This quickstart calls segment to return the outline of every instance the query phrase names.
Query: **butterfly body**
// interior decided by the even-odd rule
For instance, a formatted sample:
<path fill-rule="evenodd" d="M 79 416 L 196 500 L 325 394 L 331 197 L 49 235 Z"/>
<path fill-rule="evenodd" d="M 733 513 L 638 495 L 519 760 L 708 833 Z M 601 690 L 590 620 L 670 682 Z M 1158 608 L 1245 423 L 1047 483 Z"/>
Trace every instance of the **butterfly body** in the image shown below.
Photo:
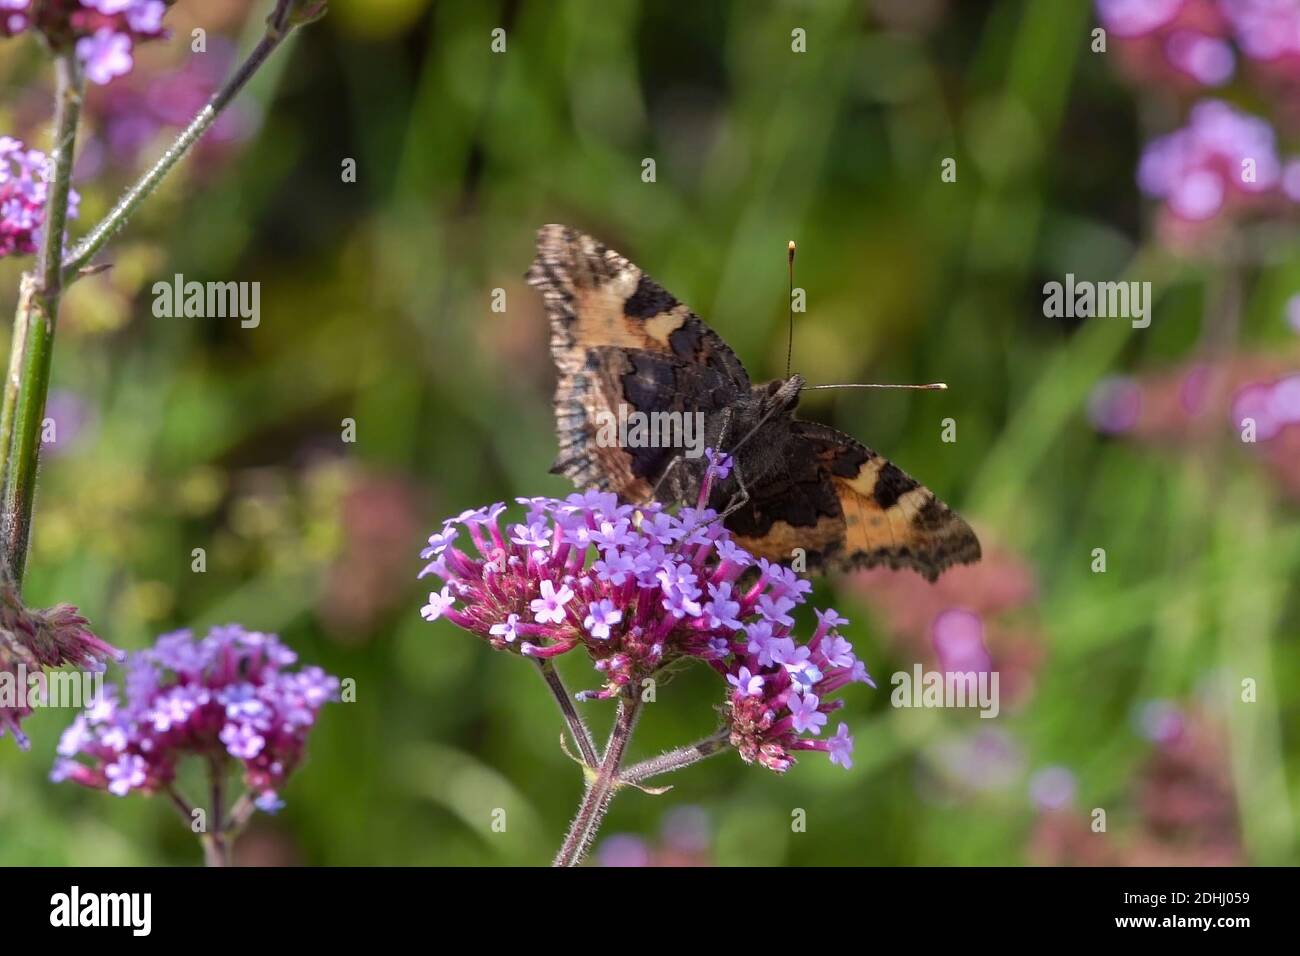
<path fill-rule="evenodd" d="M 541 291 L 551 327 L 551 350 L 559 373 L 554 403 L 560 450 L 552 470 L 570 478 L 579 487 L 613 491 L 626 501 L 694 505 L 705 473 L 705 445 L 733 455 L 732 475 L 712 489 L 709 505 L 728 512 L 725 522 L 738 543 L 755 555 L 787 563 L 802 557 L 809 566 L 912 568 L 933 581 L 949 565 L 979 560 L 979 543 L 969 526 L 923 486 L 853 438 L 794 415 L 804 382 L 800 375 L 755 386 L 733 351 L 698 316 L 622 256 L 582 232 L 551 224 L 539 230 L 536 257 L 526 279 Z M 608 424 L 631 416 L 650 421 L 650 438 L 675 437 L 668 423 L 679 423 L 675 441 L 612 441 Z"/>

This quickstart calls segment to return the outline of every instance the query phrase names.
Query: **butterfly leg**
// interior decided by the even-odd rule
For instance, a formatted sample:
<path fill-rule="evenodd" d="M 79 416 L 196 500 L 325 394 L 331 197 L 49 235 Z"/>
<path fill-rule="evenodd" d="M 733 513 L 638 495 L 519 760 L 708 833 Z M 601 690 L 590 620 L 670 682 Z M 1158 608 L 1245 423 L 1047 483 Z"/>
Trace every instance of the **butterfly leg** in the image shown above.
<path fill-rule="evenodd" d="M 739 467 L 733 465 L 733 474 L 739 487 L 739 492 L 731 497 L 723 511 L 716 520 L 724 520 L 730 515 L 746 505 L 751 500 Z"/>
<path fill-rule="evenodd" d="M 670 462 L 652 489 L 651 496 L 653 500 L 662 501 L 659 493 L 661 488 L 677 466 L 684 461 L 686 456 L 683 454 L 677 454 Z M 680 491 L 674 495 L 674 499 L 680 503 L 681 496 Z"/>

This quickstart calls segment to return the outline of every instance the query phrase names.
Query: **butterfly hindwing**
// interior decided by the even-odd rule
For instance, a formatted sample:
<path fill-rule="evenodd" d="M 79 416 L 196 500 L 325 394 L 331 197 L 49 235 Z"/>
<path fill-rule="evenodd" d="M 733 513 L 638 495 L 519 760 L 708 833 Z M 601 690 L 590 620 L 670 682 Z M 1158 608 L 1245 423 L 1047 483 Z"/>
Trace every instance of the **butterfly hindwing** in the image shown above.
<path fill-rule="evenodd" d="M 980 543 L 969 525 L 929 490 L 888 460 L 850 437 L 822 424 L 796 421 L 796 430 L 807 440 L 826 469 L 844 514 L 845 530 L 842 546 L 829 557 L 842 568 L 884 565 L 893 568 L 911 567 L 933 582 L 949 566 L 978 561 L 981 555 Z"/>

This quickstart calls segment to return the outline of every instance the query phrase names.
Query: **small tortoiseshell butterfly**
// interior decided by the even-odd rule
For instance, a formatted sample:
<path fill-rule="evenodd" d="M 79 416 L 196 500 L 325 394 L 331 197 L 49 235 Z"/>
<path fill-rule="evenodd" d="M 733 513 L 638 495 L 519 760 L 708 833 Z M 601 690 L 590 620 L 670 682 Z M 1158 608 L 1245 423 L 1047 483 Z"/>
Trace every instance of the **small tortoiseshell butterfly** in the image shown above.
<path fill-rule="evenodd" d="M 802 548 L 809 566 L 912 568 L 933 582 L 950 565 L 978 561 L 981 547 L 970 527 L 931 492 L 886 459 L 829 426 L 796 419 L 794 411 L 805 383 L 800 375 L 755 386 L 730 347 L 693 312 L 621 255 L 581 232 L 554 223 L 541 228 L 527 281 L 542 293 L 551 328 L 551 351 L 559 373 L 554 402 L 560 451 L 551 471 L 568 476 L 580 488 L 613 491 L 629 503 L 696 504 L 707 463 L 703 457 L 688 458 L 674 447 L 632 447 L 598 439 L 600 425 L 623 412 L 701 414 L 704 444 L 734 455 L 732 475 L 712 490 L 709 504 L 725 514 L 724 522 L 738 544 L 756 556 L 787 563 Z"/>

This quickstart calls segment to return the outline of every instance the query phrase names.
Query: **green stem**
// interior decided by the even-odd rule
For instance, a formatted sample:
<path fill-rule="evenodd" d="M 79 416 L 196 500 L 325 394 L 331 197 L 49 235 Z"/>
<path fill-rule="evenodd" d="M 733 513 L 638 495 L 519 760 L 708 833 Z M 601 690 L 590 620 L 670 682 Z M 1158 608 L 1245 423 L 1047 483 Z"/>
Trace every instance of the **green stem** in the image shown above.
<path fill-rule="evenodd" d="M 204 834 L 201 840 L 205 855 L 205 864 L 210 867 L 229 867 L 232 862 L 233 839 L 229 831 L 225 818 L 225 794 L 226 778 L 224 757 L 212 755 L 209 759 L 210 804 L 208 823 L 208 832 Z"/>
<path fill-rule="evenodd" d="M 27 323 L 20 320 L 34 307 L 32 300 L 39 286 L 35 276 L 25 272 L 20 279 L 20 289 L 15 321 L 11 337 L 10 362 L 3 390 L 3 401 L 0 410 L 0 502 L 3 502 L 3 489 L 6 483 L 9 469 L 9 452 L 12 442 L 14 422 L 22 377 L 22 361 L 27 349 Z"/>
<path fill-rule="evenodd" d="M 548 659 L 538 659 L 537 663 L 541 674 L 557 703 L 586 766 L 594 771 L 598 768 L 600 761 L 596 753 L 594 741 L 585 722 L 574 706 L 573 701 L 552 661 Z"/>
<path fill-rule="evenodd" d="M 592 845 L 615 791 L 619 785 L 619 771 L 640 711 L 640 699 L 633 691 L 620 698 L 617 716 L 597 774 L 589 784 L 569 831 L 554 861 L 555 867 L 572 867 L 580 863 Z"/>
<path fill-rule="evenodd" d="M 20 587 L 26 559 L 44 412 L 50 374 L 54 328 L 62 287 L 61 259 L 67 223 L 68 204 L 77 131 L 84 91 L 84 78 L 71 48 L 56 53 L 56 108 L 43 236 L 37 259 L 36 276 L 24 278 L 11 347 L 10 373 L 5 388 L 4 406 L 0 413 L 0 435 L 6 437 L 2 509 L 0 524 L 4 559 Z"/>
<path fill-rule="evenodd" d="M 199 112 L 160 158 L 139 180 L 126 190 L 106 216 L 82 239 L 63 261 L 61 274 L 69 282 L 89 261 L 125 224 L 134 211 L 158 186 L 166 175 L 210 127 L 272 53 L 298 24 L 291 17 L 296 5 L 295 0 L 278 0 L 267 22 L 266 32 L 235 72 Z"/>

